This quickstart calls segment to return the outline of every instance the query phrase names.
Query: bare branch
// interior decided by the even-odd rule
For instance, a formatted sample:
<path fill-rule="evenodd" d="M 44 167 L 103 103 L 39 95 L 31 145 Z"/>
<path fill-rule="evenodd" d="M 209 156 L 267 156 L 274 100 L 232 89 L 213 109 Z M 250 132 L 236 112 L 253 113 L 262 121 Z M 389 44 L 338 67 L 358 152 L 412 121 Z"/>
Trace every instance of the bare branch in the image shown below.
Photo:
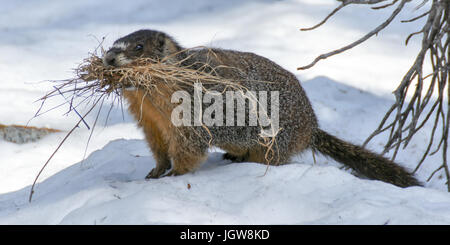
<path fill-rule="evenodd" d="M 392 2 L 387 4 L 376 7 L 372 7 L 372 9 L 377 10 L 389 7 L 395 4 L 398 0 L 393 0 Z"/>
<path fill-rule="evenodd" d="M 412 22 L 417 20 L 423 17 L 424 17 L 430 13 L 430 11 L 428 11 L 418 16 L 408 20 L 402 20 L 401 22 L 403 23 Z"/>
<path fill-rule="evenodd" d="M 32 200 L 32 197 L 34 193 L 34 188 L 36 184 L 38 179 L 43 171 L 50 161 L 60 148 L 67 139 L 72 133 L 80 124 L 84 119 L 92 110 L 97 104 L 101 99 L 103 97 L 100 97 L 84 115 L 66 135 L 46 162 L 40 170 L 35 179 L 32 185 L 30 192 L 29 198 L 29 202 L 33 201 Z"/>
<path fill-rule="evenodd" d="M 308 65 L 302 67 L 298 67 L 297 70 L 303 70 L 311 68 L 313 66 L 319 61 L 340 53 L 341 53 L 354 47 L 362 43 L 378 33 L 379 32 L 392 22 L 392 21 L 402 9 L 408 0 L 402 0 L 397 8 L 396 8 L 388 19 L 376 28 L 358 40 L 344 47 L 319 56 L 311 63 Z M 347 3 L 342 2 L 345 4 Z"/>
<path fill-rule="evenodd" d="M 351 4 L 378 4 L 378 3 L 387 1 L 389 0 L 339 0 L 337 1 L 341 2 L 346 5 Z"/>
<path fill-rule="evenodd" d="M 423 33 L 423 31 L 419 31 L 417 32 L 416 32 L 409 34 L 405 41 L 405 45 L 408 45 L 408 43 L 410 39 L 411 38 L 415 35 L 422 33 Z"/>
<path fill-rule="evenodd" d="M 307 31 L 315 29 L 319 27 L 325 23 L 328 19 L 341 9 L 346 6 L 346 4 L 342 4 L 336 8 L 320 22 L 312 27 L 308 28 L 301 28 L 300 31 Z"/>

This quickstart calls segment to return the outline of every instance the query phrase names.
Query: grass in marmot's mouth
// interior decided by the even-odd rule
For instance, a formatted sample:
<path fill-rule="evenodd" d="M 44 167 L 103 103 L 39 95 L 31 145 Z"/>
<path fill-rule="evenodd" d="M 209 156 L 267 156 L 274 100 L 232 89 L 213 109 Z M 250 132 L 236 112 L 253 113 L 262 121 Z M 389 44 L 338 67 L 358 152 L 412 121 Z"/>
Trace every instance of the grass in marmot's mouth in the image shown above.
<path fill-rule="evenodd" d="M 229 67 L 221 66 L 212 68 L 207 64 L 194 64 L 183 66 L 183 62 L 191 57 L 189 56 L 183 60 L 173 63 L 166 62 L 165 60 L 155 60 L 147 58 L 138 58 L 128 65 L 120 67 L 105 66 L 101 58 L 92 53 L 79 67 L 75 69 L 75 78 L 55 82 L 59 83 L 54 90 L 46 94 L 41 100 L 44 100 L 49 97 L 61 93 L 65 94 L 72 93 L 69 97 L 80 97 L 88 95 L 108 95 L 113 92 L 120 96 L 120 89 L 126 87 L 133 86 L 144 90 L 149 93 L 155 92 L 159 85 L 164 84 L 176 90 L 188 86 L 194 86 L 194 83 L 211 84 L 221 84 L 236 90 L 243 90 L 247 89 L 238 83 L 240 82 L 222 78 L 215 73 L 215 69 L 222 68 L 236 69 Z"/>

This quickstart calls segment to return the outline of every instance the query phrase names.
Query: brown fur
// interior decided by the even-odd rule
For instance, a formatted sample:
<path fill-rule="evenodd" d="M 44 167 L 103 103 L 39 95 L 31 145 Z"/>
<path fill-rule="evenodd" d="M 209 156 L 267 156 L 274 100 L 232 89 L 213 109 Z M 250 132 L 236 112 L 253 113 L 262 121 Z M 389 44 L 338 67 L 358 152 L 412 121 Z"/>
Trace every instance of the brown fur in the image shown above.
<path fill-rule="evenodd" d="M 129 111 L 134 116 L 137 121 L 139 126 L 142 127 L 147 141 L 154 155 L 156 162 L 156 168 L 151 171 L 146 178 L 156 178 L 162 175 L 165 171 L 171 167 L 171 157 L 173 161 L 173 166 L 172 171 L 167 175 L 178 175 L 186 173 L 194 169 L 206 159 L 206 155 L 201 155 L 187 154 L 183 151 L 179 151 L 184 148 L 180 143 L 177 132 L 167 115 L 171 115 L 173 105 L 167 103 L 167 97 L 171 94 L 171 90 L 167 88 L 164 91 L 164 86 L 160 86 L 159 93 L 154 93 L 151 97 L 151 101 L 148 94 L 142 89 L 138 89 L 131 91 L 124 90 L 123 94 L 129 103 Z"/>
<path fill-rule="evenodd" d="M 120 66 L 128 63 L 138 57 L 146 57 L 160 60 L 173 64 L 177 62 L 194 69 L 206 63 L 221 78 L 239 81 L 250 91 L 279 91 L 279 119 L 281 131 L 275 137 L 275 146 L 268 156 L 268 149 L 257 141 L 260 131 L 258 127 L 244 126 L 221 127 L 217 126 L 205 128 L 198 126 L 190 126 L 174 127 L 169 118 L 175 105 L 168 102 L 173 90 L 167 86 L 158 86 L 158 90 L 148 94 L 138 87 L 132 91 L 124 90 L 124 95 L 130 105 L 129 109 L 144 131 L 147 140 L 156 160 L 156 167 L 148 174 L 146 178 L 159 178 L 172 165 L 172 169 L 167 175 L 178 175 L 193 171 L 206 159 L 209 146 L 216 146 L 226 151 L 224 158 L 237 162 L 248 161 L 275 165 L 288 163 L 291 157 L 309 148 L 322 153 L 354 169 L 367 177 L 384 181 L 403 187 L 420 184 L 408 171 L 382 156 L 339 139 L 319 129 L 316 117 L 306 94 L 295 76 L 273 62 L 263 57 L 250 53 L 218 49 L 201 49 L 182 52 L 183 48 L 167 35 L 161 32 L 146 30 L 141 30 L 117 40 L 114 47 L 105 54 L 104 61 L 106 65 Z M 216 91 L 227 89 L 220 85 L 205 85 Z"/>

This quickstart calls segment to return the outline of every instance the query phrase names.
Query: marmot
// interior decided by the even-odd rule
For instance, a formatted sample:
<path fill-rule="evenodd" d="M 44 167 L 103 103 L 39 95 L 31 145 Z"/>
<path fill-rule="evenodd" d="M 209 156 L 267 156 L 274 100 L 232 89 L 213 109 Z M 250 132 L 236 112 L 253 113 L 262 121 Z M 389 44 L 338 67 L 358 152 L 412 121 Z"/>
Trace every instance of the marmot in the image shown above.
<path fill-rule="evenodd" d="M 171 111 L 174 107 L 167 104 L 167 97 L 170 97 L 170 91 L 149 95 L 139 88 L 125 88 L 122 93 L 129 103 L 129 110 L 134 116 L 142 128 L 156 161 L 156 166 L 145 178 L 159 178 L 160 176 L 181 175 L 194 170 L 206 159 L 209 146 L 214 146 L 225 150 L 224 158 L 237 162 L 249 161 L 274 165 L 288 163 L 291 157 L 309 148 L 331 157 L 369 178 L 383 181 L 402 187 L 421 185 L 419 181 L 407 170 L 382 156 L 337 138 L 320 129 L 313 109 L 299 81 L 294 75 L 268 59 L 252 53 L 212 48 L 183 49 L 172 37 L 162 32 L 151 30 L 139 30 L 115 41 L 113 45 L 103 56 L 104 65 L 117 67 L 127 65 L 137 58 L 144 57 L 195 67 L 206 63 L 220 78 L 244 81 L 243 85 L 253 91 L 279 91 L 279 131 L 276 137 L 277 150 L 271 153 L 272 157 L 268 161 L 266 148 L 257 139 L 261 131 L 259 127 L 245 126 L 200 127 L 188 126 L 175 127 L 170 120 Z M 209 143 L 204 137 L 210 137 Z M 163 174 L 171 168 L 168 174 Z M 180 130 L 185 134 L 179 134 Z"/>

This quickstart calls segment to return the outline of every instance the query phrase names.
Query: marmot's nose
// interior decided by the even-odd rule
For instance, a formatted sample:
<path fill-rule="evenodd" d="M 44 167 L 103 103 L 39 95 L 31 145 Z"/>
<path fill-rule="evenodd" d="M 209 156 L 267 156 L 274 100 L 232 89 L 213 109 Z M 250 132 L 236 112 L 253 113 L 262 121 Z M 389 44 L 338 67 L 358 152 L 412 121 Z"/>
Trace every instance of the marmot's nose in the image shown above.
<path fill-rule="evenodd" d="M 122 50 L 114 47 L 107 51 L 103 58 L 103 62 L 105 66 L 109 66 L 108 65 L 112 66 L 116 66 L 116 57 L 118 53 L 122 52 Z"/>
<path fill-rule="evenodd" d="M 103 64 L 106 66 L 114 66 L 115 64 L 116 54 L 113 52 L 108 51 L 104 56 L 103 59 Z"/>

